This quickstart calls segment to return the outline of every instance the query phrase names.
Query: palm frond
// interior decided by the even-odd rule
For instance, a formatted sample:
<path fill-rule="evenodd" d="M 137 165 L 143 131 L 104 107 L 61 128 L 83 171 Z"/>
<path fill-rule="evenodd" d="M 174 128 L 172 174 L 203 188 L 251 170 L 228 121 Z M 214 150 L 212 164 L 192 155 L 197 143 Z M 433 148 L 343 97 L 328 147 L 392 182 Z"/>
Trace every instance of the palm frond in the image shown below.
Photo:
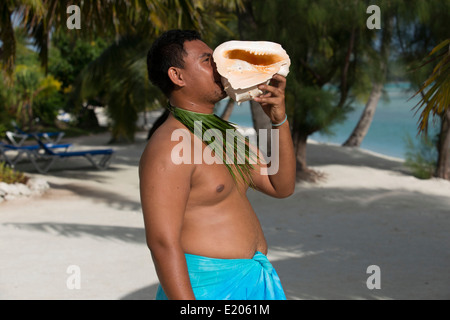
<path fill-rule="evenodd" d="M 233 123 L 222 119 L 214 114 L 206 114 L 194 112 L 172 106 L 168 103 L 168 107 L 176 119 L 177 119 L 191 132 L 204 142 L 213 150 L 222 150 L 222 155 L 216 155 L 227 168 L 236 184 L 240 180 L 236 177 L 239 176 L 241 181 L 253 188 L 255 187 L 251 176 L 251 172 L 259 159 L 259 155 L 253 151 L 248 138 L 239 133 Z M 208 137 L 208 133 L 211 129 L 219 131 L 220 135 L 209 141 L 205 141 L 205 137 Z M 201 124 L 201 128 L 195 127 Z"/>
<path fill-rule="evenodd" d="M 119 140 L 123 138 L 127 140 L 132 140 L 136 130 L 135 125 L 137 113 L 148 107 L 159 97 L 148 81 L 146 71 L 146 55 L 149 45 L 149 41 L 138 36 L 131 35 L 122 37 L 116 42 L 112 43 L 101 55 L 87 66 L 78 77 L 72 91 L 69 102 L 71 106 L 81 106 L 82 102 L 93 98 L 100 99 L 107 108 L 113 122 L 112 128 L 113 134 L 113 140 Z"/>
<path fill-rule="evenodd" d="M 430 76 L 426 79 L 421 87 L 414 95 L 422 94 L 422 98 L 414 108 L 416 110 L 416 114 L 421 109 L 421 113 L 419 119 L 419 132 L 427 132 L 430 115 L 440 115 L 450 108 L 450 39 L 446 39 L 435 47 L 429 54 L 427 62 L 424 63 L 424 65 L 428 64 L 436 60 L 436 58 L 440 59 L 434 68 Z M 437 55 L 443 49 L 445 50 L 441 54 Z"/>

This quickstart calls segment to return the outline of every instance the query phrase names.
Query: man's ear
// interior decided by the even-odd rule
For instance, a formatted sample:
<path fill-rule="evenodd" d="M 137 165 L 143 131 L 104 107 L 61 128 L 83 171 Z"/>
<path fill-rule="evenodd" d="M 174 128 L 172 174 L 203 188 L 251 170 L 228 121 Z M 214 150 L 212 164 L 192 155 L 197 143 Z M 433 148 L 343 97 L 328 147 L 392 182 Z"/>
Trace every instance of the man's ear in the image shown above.
<path fill-rule="evenodd" d="M 180 69 L 175 67 L 170 67 L 168 70 L 168 75 L 172 82 L 176 85 L 180 87 L 184 87 L 185 85 L 184 79 Z"/>

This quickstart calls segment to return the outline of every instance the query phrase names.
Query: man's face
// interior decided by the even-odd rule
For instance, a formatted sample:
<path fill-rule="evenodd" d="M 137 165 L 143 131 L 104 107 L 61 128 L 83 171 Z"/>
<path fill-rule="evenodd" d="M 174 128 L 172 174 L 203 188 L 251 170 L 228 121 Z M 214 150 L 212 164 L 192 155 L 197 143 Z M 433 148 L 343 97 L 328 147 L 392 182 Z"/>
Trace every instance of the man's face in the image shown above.
<path fill-rule="evenodd" d="M 205 102 L 214 104 L 227 96 L 221 82 L 221 78 L 217 71 L 215 64 L 212 57 L 213 50 L 203 42 L 199 40 L 195 40 L 193 41 L 188 41 L 184 43 L 184 48 L 187 54 L 184 58 L 185 65 L 183 71 L 184 80 L 186 85 L 186 89 L 189 89 L 190 95 Z"/>

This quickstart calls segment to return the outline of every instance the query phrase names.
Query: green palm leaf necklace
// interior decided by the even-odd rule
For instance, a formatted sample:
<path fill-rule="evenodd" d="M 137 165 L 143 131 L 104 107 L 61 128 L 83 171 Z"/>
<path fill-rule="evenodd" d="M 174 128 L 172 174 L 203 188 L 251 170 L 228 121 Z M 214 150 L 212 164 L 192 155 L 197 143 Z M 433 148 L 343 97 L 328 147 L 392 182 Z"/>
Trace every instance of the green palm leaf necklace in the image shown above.
<path fill-rule="evenodd" d="M 195 112 L 172 106 L 169 102 L 168 107 L 173 116 L 185 126 L 191 132 L 207 145 L 214 153 L 216 157 L 219 156 L 220 163 L 224 163 L 236 184 L 238 175 L 247 184 L 253 188 L 255 187 L 251 177 L 251 171 L 259 159 L 258 155 L 251 147 L 248 137 L 243 136 L 237 129 L 234 124 L 221 118 L 214 114 L 207 114 Z M 217 150 L 220 150 L 221 155 L 217 155 Z"/>

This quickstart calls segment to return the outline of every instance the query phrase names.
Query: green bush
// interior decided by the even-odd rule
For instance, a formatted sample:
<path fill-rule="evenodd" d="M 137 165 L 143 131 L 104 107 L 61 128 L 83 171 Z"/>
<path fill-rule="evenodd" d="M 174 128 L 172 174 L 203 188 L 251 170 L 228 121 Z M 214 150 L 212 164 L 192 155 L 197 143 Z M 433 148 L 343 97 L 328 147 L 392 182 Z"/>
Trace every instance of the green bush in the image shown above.
<path fill-rule="evenodd" d="M 4 162 L 0 162 L 0 182 L 4 182 L 8 184 L 20 183 L 25 184 L 26 184 L 29 179 L 29 178 L 22 173 L 15 170 L 8 166 Z"/>
<path fill-rule="evenodd" d="M 43 79 L 42 83 L 44 90 L 40 91 L 36 96 L 33 102 L 33 108 L 34 116 L 39 119 L 39 125 L 45 125 L 50 126 L 54 125 L 56 119 L 58 114 L 58 110 L 63 108 L 66 102 L 65 99 L 64 94 L 60 91 L 61 83 L 57 81 L 54 77 L 50 75 Z"/>
<path fill-rule="evenodd" d="M 430 179 L 435 174 L 437 163 L 437 154 L 436 141 L 435 141 L 424 135 L 425 136 L 421 136 L 419 142 L 416 144 L 413 139 L 409 136 L 406 137 L 406 147 L 407 151 L 406 154 L 405 165 L 411 170 L 413 175 L 418 178 L 423 179 Z"/>

